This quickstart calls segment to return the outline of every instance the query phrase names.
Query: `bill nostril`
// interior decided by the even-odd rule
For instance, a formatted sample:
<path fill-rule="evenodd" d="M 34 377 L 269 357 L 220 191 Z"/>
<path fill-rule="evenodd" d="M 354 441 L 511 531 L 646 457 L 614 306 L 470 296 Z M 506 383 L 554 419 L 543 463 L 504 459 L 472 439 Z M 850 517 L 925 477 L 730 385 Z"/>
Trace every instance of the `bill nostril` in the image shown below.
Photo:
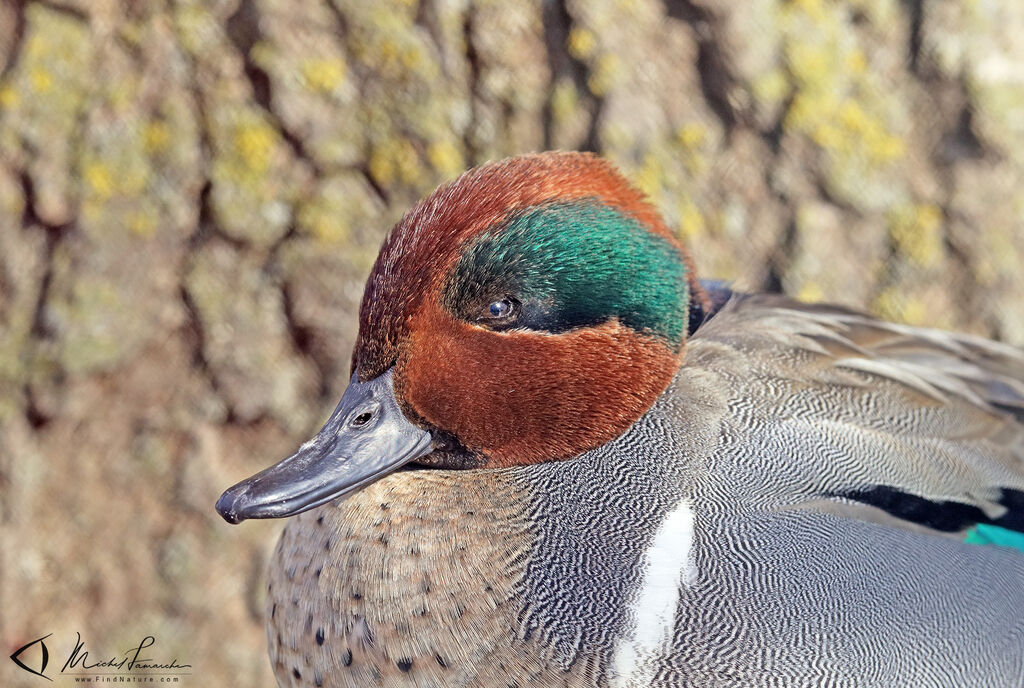
<path fill-rule="evenodd" d="M 353 418 L 351 422 L 351 426 L 358 427 L 363 426 L 371 420 L 373 416 L 372 412 L 367 411 L 360 414 Z"/>

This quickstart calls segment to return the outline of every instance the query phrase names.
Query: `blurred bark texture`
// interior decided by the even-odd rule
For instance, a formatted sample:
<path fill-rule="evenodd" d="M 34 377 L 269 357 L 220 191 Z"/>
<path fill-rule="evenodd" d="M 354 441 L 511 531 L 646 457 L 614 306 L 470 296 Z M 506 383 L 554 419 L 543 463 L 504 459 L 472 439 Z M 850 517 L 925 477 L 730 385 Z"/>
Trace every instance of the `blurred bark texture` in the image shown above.
<path fill-rule="evenodd" d="M 193 685 L 272 685 L 263 639 L 263 570 L 280 523 L 223 524 L 211 508 L 222 488 L 285 455 L 319 425 L 344 388 L 361 287 L 386 229 L 422 194 L 470 165 L 520 152 L 553 148 L 595 150 L 613 159 L 646 190 L 692 249 L 701 272 L 747 289 L 781 289 L 802 298 L 843 302 L 900 321 L 961 329 L 1024 344 L 1024 40 L 1024 3 L 959 0 L 547 0 L 537 3 L 496 0 L 153 0 L 1 0 L 0 13 L 0 635 L 7 653 L 46 632 L 61 640 L 79 630 L 92 646 L 119 652 L 151 633 L 160 652 L 193 664 Z M 0 684 L 17 685 L 29 678 L 4 658 Z"/>

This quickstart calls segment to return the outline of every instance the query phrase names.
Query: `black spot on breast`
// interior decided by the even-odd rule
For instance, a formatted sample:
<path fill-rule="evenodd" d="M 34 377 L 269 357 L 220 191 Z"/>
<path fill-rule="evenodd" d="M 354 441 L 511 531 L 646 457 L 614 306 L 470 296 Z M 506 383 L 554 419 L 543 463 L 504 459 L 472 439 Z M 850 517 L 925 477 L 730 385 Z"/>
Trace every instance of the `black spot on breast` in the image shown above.
<path fill-rule="evenodd" d="M 318 628 L 316 632 L 315 637 L 316 641 L 319 646 L 323 645 L 325 637 L 323 628 Z"/>
<path fill-rule="evenodd" d="M 321 525 L 322 526 L 324 521 L 324 517 L 325 516 L 321 515 L 317 517 L 316 521 L 317 525 Z"/>
<path fill-rule="evenodd" d="M 448 666 L 444 659 L 443 659 L 441 655 L 437 654 L 435 658 L 438 664 L 443 668 L 447 668 Z"/>
<path fill-rule="evenodd" d="M 321 568 L 317 568 L 315 571 L 315 575 L 317 579 L 318 578 L 321 576 L 322 570 L 322 566 Z"/>
<path fill-rule="evenodd" d="M 323 684 L 323 678 L 319 670 L 314 670 L 314 683 L 317 688 L 320 688 Z"/>
<path fill-rule="evenodd" d="M 296 679 L 301 679 L 301 674 L 297 667 L 293 667 L 292 671 L 293 675 Z"/>
<path fill-rule="evenodd" d="M 271 619 L 274 619 L 276 614 L 277 604 L 273 602 L 272 606 L 271 615 Z"/>
<path fill-rule="evenodd" d="M 342 656 L 342 662 L 344 666 L 350 666 L 352 663 L 352 653 L 350 649 L 346 649 Z"/>
<path fill-rule="evenodd" d="M 325 551 L 329 551 L 331 546 L 331 541 L 329 538 L 325 540 L 324 545 L 324 549 Z"/>
<path fill-rule="evenodd" d="M 403 672 L 408 672 L 411 668 L 414 660 L 407 658 L 402 658 L 396 661 L 396 666 Z"/>
<path fill-rule="evenodd" d="M 357 592 L 352 592 L 351 596 L 353 600 L 360 600 L 363 598 L 362 597 L 361 593 Z"/>

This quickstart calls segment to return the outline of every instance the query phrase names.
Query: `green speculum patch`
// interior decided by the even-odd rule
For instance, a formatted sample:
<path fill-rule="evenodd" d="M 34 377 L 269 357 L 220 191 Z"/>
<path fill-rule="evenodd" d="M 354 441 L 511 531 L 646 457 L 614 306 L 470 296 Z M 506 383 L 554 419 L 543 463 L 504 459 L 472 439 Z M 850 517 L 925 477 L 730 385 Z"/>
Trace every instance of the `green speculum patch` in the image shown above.
<path fill-rule="evenodd" d="M 593 198 L 570 202 L 557 202 L 526 209 L 475 240 L 466 250 L 446 284 L 445 303 L 457 316 L 470 320 L 493 299 L 511 298 L 518 302 L 518 316 L 509 324 L 512 328 L 556 332 L 600 324 L 614 318 L 630 328 L 665 339 L 672 348 L 680 347 L 685 332 L 688 294 L 685 263 L 681 254 L 670 242 L 653 233 L 633 217 Z"/>

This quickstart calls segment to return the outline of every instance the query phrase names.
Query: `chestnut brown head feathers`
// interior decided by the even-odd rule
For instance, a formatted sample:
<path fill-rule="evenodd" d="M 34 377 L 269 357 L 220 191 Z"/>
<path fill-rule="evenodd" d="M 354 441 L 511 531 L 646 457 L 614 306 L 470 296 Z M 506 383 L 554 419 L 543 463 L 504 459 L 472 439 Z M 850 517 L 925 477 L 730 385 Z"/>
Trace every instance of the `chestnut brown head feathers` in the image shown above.
<path fill-rule="evenodd" d="M 369 279 L 361 309 L 359 338 L 353 356 L 353 371 L 360 381 L 372 379 L 393 367 L 398 402 L 410 420 L 435 434 L 435 455 L 422 461 L 453 467 L 461 464 L 499 466 L 568 458 L 618 436 L 648 408 L 667 385 L 678 366 L 686 330 L 688 302 L 697 287 L 684 252 L 651 205 L 605 161 L 584 153 L 550 153 L 516 158 L 477 168 L 439 189 L 408 213 L 388 237 Z"/>

